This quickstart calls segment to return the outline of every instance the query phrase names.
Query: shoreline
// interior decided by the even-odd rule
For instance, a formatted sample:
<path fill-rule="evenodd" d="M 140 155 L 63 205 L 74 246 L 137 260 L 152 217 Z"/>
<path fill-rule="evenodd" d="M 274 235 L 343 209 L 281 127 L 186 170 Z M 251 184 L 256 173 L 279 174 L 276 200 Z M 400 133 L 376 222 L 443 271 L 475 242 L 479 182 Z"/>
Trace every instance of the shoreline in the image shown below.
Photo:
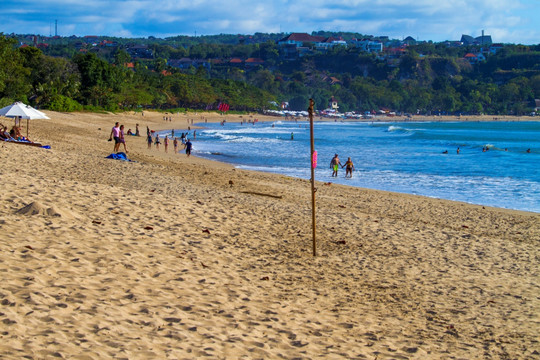
<path fill-rule="evenodd" d="M 127 138 L 129 163 L 105 158 L 113 148 L 107 140 L 115 120 L 133 129 L 137 122 L 143 135 L 147 123 L 152 130 L 181 129 L 191 117 L 173 115 L 173 122 L 164 122 L 161 114 L 130 115 L 126 114 L 65 114 L 46 112 L 51 120 L 30 120 L 29 138 L 51 146 L 50 150 L 0 142 L 4 196 L 0 200 L 0 272 L 4 278 L 0 292 L 1 356 L 6 359 L 58 357 L 94 359 L 118 357 L 129 358 L 448 358 L 534 358 L 539 354 L 537 313 L 540 306 L 540 214 L 536 214 L 342 185 L 317 183 L 317 220 L 318 258 L 311 257 L 310 181 L 280 175 L 241 170 L 224 163 L 147 149 L 144 136 Z"/>
<path fill-rule="evenodd" d="M 355 188 L 368 190 L 374 190 L 393 193 L 415 195 L 429 198 L 460 202 L 471 205 L 484 206 L 501 209 L 518 211 L 526 213 L 539 214 L 540 211 L 531 210 L 508 207 L 498 206 L 486 203 L 455 199 L 451 199 L 434 195 L 429 195 L 415 194 L 411 192 L 402 192 L 390 189 L 380 189 L 358 185 L 346 184 L 342 182 L 334 182 L 332 179 L 332 184 L 338 184 Z M 213 158 L 210 156 L 199 155 L 195 152 L 192 156 L 198 156 L 203 159 L 211 161 L 215 161 L 232 166 L 236 168 L 251 171 L 259 171 L 268 174 L 276 174 L 306 180 L 310 178 L 298 177 L 290 174 L 268 170 L 262 170 L 263 166 L 250 166 Z M 353 123 L 357 122 L 364 123 L 382 124 L 389 123 L 416 123 L 429 122 L 433 123 L 442 122 L 454 122 L 450 119 L 439 121 L 408 119 L 400 121 L 371 121 L 348 119 L 341 121 L 336 121 L 336 123 Z M 479 121 L 486 122 L 526 122 L 519 118 L 513 121 L 506 121 L 502 120 L 494 121 L 488 119 Z M 307 120 L 303 118 L 297 121 L 293 120 L 280 120 L 284 123 L 301 123 Z M 197 129 L 204 129 L 204 124 L 199 123 L 195 123 L 191 130 Z M 274 122 L 272 118 L 266 118 L 262 121 L 258 121 L 262 124 Z M 323 122 L 332 123 L 331 119 L 314 119 L 318 122 Z M 171 131 L 172 129 L 159 130 L 160 136 Z M 229 122 L 236 123 L 242 121 L 242 119 L 234 119 Z M 316 182 L 321 184 L 329 180 L 316 180 Z M 478 121 L 460 121 L 465 123 L 470 122 L 480 122 Z M 220 121 L 211 121 L 212 124 Z M 258 169 L 249 169 L 253 167 Z"/>

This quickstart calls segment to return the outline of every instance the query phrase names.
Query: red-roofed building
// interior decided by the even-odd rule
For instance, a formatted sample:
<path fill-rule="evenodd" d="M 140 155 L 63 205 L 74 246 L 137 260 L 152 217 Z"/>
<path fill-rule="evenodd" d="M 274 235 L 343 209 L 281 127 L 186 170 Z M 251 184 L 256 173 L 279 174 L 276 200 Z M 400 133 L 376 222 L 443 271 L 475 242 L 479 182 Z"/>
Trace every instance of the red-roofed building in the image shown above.
<path fill-rule="evenodd" d="M 406 49 L 404 48 L 387 48 L 385 51 L 387 54 L 389 58 L 398 58 L 406 53 Z"/>
<path fill-rule="evenodd" d="M 100 43 L 99 44 L 100 46 L 111 47 L 113 47 L 117 45 L 115 42 L 108 40 L 104 40 Z"/>
<path fill-rule="evenodd" d="M 259 58 L 249 58 L 245 61 L 245 65 L 248 66 L 253 66 L 264 65 L 264 60 L 263 60 Z"/>
<path fill-rule="evenodd" d="M 320 36 L 312 36 L 306 33 L 291 33 L 291 34 L 282 39 L 277 42 L 279 46 L 288 45 L 294 45 L 297 47 L 304 46 L 305 43 L 316 43 L 321 42 L 325 40 L 325 38 Z"/>
<path fill-rule="evenodd" d="M 233 58 L 229 60 L 229 64 L 234 65 L 241 65 L 245 62 L 242 59 L 238 58 Z"/>
<path fill-rule="evenodd" d="M 479 62 L 484 61 L 486 60 L 485 56 L 481 53 L 476 54 L 470 53 L 468 53 L 463 57 L 467 60 L 472 64 L 475 64 Z"/>

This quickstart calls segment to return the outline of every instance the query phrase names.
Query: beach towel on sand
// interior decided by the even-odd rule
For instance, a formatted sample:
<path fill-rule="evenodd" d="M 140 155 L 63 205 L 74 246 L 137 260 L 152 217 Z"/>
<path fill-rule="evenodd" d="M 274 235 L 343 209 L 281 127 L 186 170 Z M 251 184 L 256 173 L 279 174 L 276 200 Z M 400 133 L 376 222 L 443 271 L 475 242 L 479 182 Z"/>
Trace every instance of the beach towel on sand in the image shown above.
<path fill-rule="evenodd" d="M 128 159 L 126 154 L 122 152 L 120 152 L 115 154 L 113 153 L 112 153 L 108 156 L 105 158 L 120 160 L 126 161 L 133 162 L 132 160 Z"/>

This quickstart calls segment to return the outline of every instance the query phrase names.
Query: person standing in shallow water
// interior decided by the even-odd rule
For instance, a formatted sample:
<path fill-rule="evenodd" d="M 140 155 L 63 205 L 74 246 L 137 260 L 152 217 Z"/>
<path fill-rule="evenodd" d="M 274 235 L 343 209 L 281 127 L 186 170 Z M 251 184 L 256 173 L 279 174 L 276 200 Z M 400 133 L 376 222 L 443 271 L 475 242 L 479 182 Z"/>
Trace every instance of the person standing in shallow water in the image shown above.
<path fill-rule="evenodd" d="M 344 166 L 346 169 L 346 173 L 345 177 L 348 178 L 346 177 L 352 178 L 352 173 L 354 169 L 354 165 L 350 157 L 348 157 L 348 159 L 344 165 Z"/>
<path fill-rule="evenodd" d="M 331 160 L 330 164 L 330 168 L 333 170 L 332 177 L 336 177 L 338 176 L 338 172 L 339 166 L 343 167 L 339 159 L 338 154 L 335 154 L 334 158 Z"/>
<path fill-rule="evenodd" d="M 188 157 L 190 156 L 192 149 L 192 144 L 190 140 L 188 138 L 185 145 L 185 147 L 186 153 Z"/>

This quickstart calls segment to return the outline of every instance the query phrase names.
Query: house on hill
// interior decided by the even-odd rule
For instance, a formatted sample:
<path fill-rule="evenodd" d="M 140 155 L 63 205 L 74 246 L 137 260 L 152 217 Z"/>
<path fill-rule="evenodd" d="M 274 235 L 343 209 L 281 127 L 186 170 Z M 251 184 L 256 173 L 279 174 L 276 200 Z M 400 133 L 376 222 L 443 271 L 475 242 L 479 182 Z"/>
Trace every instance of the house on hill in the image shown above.
<path fill-rule="evenodd" d="M 88 44 L 94 44 L 98 43 L 99 39 L 99 37 L 94 35 L 88 35 L 83 37 L 84 41 Z"/>
<path fill-rule="evenodd" d="M 231 58 L 229 61 L 229 63 L 230 65 L 239 66 L 243 65 L 244 62 L 245 61 L 240 58 Z"/>
<path fill-rule="evenodd" d="M 472 36 L 466 35 L 462 35 L 461 40 L 461 41 L 465 46 L 472 45 L 476 45 L 487 46 L 492 44 L 492 39 L 490 35 L 484 35 L 483 31 L 482 30 L 482 35 L 478 37 L 474 38 Z"/>
<path fill-rule="evenodd" d="M 316 43 L 315 44 L 316 49 L 319 50 L 326 51 L 336 46 L 342 46 L 347 47 L 347 42 L 343 40 L 344 39 L 340 37 L 340 38 L 329 37 L 325 39 Z"/>
<path fill-rule="evenodd" d="M 312 36 L 306 33 L 291 33 L 291 34 L 283 38 L 277 42 L 278 46 L 293 45 L 297 47 L 305 46 L 306 43 L 314 43 L 323 42 L 326 38 L 319 36 Z"/>
<path fill-rule="evenodd" d="M 383 43 L 380 41 L 368 39 L 363 39 L 359 40 L 355 39 L 350 40 L 351 45 L 352 45 L 358 48 L 361 48 L 363 51 L 371 53 L 381 53 L 383 50 Z"/>
<path fill-rule="evenodd" d="M 147 45 L 136 45 L 129 47 L 127 50 L 128 54 L 133 58 L 139 58 L 152 59 L 153 57 L 153 52 L 149 49 Z"/>
<path fill-rule="evenodd" d="M 277 41 L 277 44 L 280 49 L 281 56 L 286 59 L 290 60 L 295 59 L 304 55 L 311 53 L 311 47 L 320 42 L 324 42 L 325 38 L 320 36 L 312 36 L 306 33 L 291 33 L 291 34 Z"/>
<path fill-rule="evenodd" d="M 467 53 L 464 57 L 470 64 L 475 64 L 486 60 L 485 56 L 481 53 L 475 54 L 471 53 Z"/>
<path fill-rule="evenodd" d="M 211 67 L 211 63 L 209 61 L 205 60 L 199 60 L 188 58 L 183 58 L 179 59 L 169 59 L 166 65 L 176 68 L 185 70 L 188 69 L 193 66 L 193 67 L 197 68 L 201 66 L 207 69 L 208 71 Z"/>
<path fill-rule="evenodd" d="M 490 35 L 483 35 L 475 38 L 475 43 L 478 45 L 484 46 L 488 46 L 492 44 L 492 39 Z"/>
<path fill-rule="evenodd" d="M 502 44 L 492 44 L 489 48 L 489 52 L 492 54 L 496 54 L 498 52 L 503 49 L 504 45 Z"/>
<path fill-rule="evenodd" d="M 417 43 L 417 42 L 413 37 L 409 36 L 407 37 L 403 40 L 403 42 L 404 44 L 409 45 L 416 45 Z"/>
<path fill-rule="evenodd" d="M 245 65 L 246 67 L 250 67 L 263 66 L 265 62 L 262 59 L 258 58 L 249 58 L 245 60 Z"/>
<path fill-rule="evenodd" d="M 338 111 L 339 108 L 337 100 L 332 96 L 330 100 L 329 101 L 329 108 L 333 110 Z"/>

